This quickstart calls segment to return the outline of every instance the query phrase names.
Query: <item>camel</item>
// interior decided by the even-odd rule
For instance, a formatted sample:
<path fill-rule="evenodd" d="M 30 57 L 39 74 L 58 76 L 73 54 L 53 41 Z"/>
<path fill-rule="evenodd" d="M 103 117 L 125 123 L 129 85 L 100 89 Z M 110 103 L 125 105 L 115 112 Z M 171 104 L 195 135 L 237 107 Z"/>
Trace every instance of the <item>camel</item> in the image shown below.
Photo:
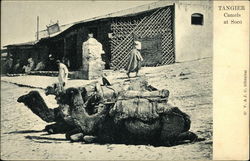
<path fill-rule="evenodd" d="M 22 102 L 37 115 L 47 122 L 55 122 L 63 127 L 63 130 L 66 134 L 66 138 L 72 141 L 83 141 L 88 142 L 85 136 L 95 136 L 93 141 L 100 143 L 112 143 L 135 144 L 146 144 L 170 146 L 175 145 L 185 140 L 192 142 L 197 140 L 197 135 L 189 131 L 191 122 L 189 116 L 177 108 L 170 105 L 160 99 L 159 103 L 155 103 L 155 98 L 150 97 L 152 93 L 143 92 L 143 96 L 147 97 L 147 99 L 138 97 L 138 93 L 133 92 L 133 87 L 130 91 L 122 93 L 115 103 L 106 103 L 102 99 L 101 94 L 97 92 L 89 98 L 100 101 L 97 103 L 93 103 L 97 110 L 97 113 L 89 114 L 86 109 L 87 101 L 85 102 L 82 95 L 82 91 L 77 88 L 69 88 L 57 95 L 61 101 L 58 108 L 52 109 L 48 108 L 43 99 L 37 91 L 32 91 L 29 93 L 18 98 L 18 102 Z M 130 105 L 137 105 L 140 104 L 149 106 L 145 112 L 144 106 L 139 106 L 133 107 Z M 161 91 L 163 98 L 170 93 Z M 133 94 L 137 98 L 127 98 Z M 154 90 L 151 92 L 159 92 Z M 65 108 L 67 112 L 63 112 Z"/>
<path fill-rule="evenodd" d="M 121 108 L 126 108 L 127 111 L 129 107 L 119 106 L 119 102 L 113 105 L 99 105 L 98 109 L 102 109 L 98 113 L 93 116 L 87 114 L 83 103 L 78 101 L 82 99 L 80 91 L 74 88 L 70 88 L 66 91 L 71 94 L 69 99 L 71 103 L 69 106 L 71 112 L 71 116 L 79 130 L 74 130 L 70 132 L 66 133 L 66 138 L 72 141 L 84 141 L 84 136 L 92 135 L 96 137 L 95 141 L 102 143 L 112 143 L 135 144 L 146 144 L 159 145 L 170 146 L 175 145 L 182 141 L 187 140 L 193 142 L 198 139 L 197 135 L 189 131 L 191 122 L 189 116 L 181 111 L 177 107 L 173 107 L 169 104 L 162 103 L 163 106 L 170 106 L 166 108 L 161 106 L 159 109 L 154 108 L 150 108 L 148 112 L 151 114 L 145 114 L 144 117 L 133 115 L 134 114 L 140 114 L 143 112 L 137 112 L 131 111 L 132 115 L 128 114 L 127 116 L 120 118 L 122 114 Z M 155 110 L 156 116 L 152 116 L 151 110 Z M 145 103 L 145 99 L 140 100 Z M 143 109 L 135 108 L 138 110 L 142 110 Z M 120 102 L 122 104 L 125 102 Z M 165 110 L 161 110 L 164 108 Z"/>

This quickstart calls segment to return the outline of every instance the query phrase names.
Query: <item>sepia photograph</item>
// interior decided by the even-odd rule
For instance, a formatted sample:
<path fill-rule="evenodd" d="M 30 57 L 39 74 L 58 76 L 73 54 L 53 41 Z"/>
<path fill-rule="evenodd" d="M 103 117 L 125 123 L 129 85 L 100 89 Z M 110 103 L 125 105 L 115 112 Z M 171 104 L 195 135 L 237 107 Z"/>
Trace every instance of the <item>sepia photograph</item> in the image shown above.
<path fill-rule="evenodd" d="M 209 0 L 191 1 L 171 0 L 167 1 L 1 1 L 1 160 L 8 160 L 213 160 L 213 61 L 214 57 L 213 48 L 213 2 Z"/>

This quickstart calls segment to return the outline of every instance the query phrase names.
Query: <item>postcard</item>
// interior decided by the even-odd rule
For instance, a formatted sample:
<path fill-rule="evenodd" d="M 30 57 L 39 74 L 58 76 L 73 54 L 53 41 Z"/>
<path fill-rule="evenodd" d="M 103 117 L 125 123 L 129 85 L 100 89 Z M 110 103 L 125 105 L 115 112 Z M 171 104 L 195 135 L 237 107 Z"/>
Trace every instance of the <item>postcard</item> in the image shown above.
<path fill-rule="evenodd" d="M 10 1 L 1 1 L 1 160 L 8 160 L 249 160 L 249 1 L 173 0 L 163 1 Z"/>

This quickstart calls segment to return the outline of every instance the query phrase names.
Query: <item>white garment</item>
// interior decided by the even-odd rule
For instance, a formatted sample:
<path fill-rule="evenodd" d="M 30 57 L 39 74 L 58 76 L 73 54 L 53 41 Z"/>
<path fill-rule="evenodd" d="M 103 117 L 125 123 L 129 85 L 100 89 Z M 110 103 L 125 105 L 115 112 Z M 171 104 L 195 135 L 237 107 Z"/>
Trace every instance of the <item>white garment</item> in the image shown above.
<path fill-rule="evenodd" d="M 65 84 L 67 83 L 68 75 L 68 68 L 66 67 L 67 66 L 62 63 L 60 63 L 59 66 L 59 72 L 58 79 L 60 84 L 66 83 Z"/>

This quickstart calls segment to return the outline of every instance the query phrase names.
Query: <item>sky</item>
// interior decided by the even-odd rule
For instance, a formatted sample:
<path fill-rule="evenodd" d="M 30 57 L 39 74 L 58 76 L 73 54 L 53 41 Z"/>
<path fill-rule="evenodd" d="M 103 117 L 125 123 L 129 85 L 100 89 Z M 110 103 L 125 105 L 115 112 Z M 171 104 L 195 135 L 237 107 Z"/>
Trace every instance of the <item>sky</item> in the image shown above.
<path fill-rule="evenodd" d="M 39 16 L 39 29 L 42 30 L 46 29 L 46 25 L 47 25 L 52 21 L 59 21 L 59 25 L 61 25 L 83 20 L 89 18 L 99 16 L 118 11 L 142 5 L 151 3 L 156 1 L 137 1 L 132 0 L 128 1 L 1 1 L 1 48 L 6 45 L 11 44 L 32 41 L 36 39 L 35 35 L 37 28 L 37 16 Z"/>

